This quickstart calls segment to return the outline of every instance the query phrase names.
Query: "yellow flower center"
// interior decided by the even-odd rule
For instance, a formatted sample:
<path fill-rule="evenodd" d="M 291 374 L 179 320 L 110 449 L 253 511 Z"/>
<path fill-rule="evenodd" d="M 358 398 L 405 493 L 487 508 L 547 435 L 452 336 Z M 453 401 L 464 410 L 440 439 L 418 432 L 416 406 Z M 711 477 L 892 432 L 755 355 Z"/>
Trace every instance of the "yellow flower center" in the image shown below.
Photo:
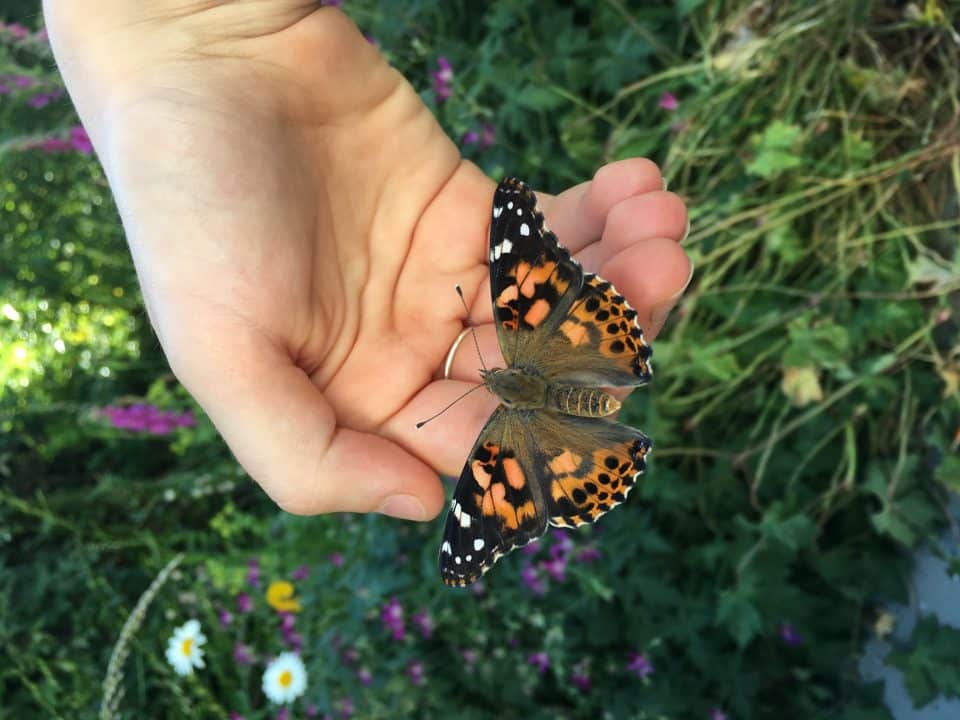
<path fill-rule="evenodd" d="M 281 686 L 285 688 L 289 687 L 292 682 L 293 678 L 292 673 L 288 670 L 284 670 L 280 675 L 278 680 Z"/>
<path fill-rule="evenodd" d="M 185 656 L 190 656 L 192 648 L 193 642 L 193 638 L 187 638 L 183 640 L 181 647 L 182 654 Z"/>

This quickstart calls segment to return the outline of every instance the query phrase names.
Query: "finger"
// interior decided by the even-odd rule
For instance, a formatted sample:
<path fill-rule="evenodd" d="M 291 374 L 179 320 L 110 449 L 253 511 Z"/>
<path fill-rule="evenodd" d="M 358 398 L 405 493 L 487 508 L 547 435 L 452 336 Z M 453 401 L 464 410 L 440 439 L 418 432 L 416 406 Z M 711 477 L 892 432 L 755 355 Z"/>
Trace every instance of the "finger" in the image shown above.
<path fill-rule="evenodd" d="M 538 193 L 538 202 L 545 215 L 548 226 L 571 253 L 576 253 L 599 238 L 608 222 L 611 209 L 628 198 L 663 190 L 663 179 L 656 164 L 643 158 L 634 158 L 608 164 L 598 170 L 591 181 L 576 186 L 555 196 Z"/>
<path fill-rule="evenodd" d="M 613 284 L 638 313 L 638 321 L 644 332 L 645 339 L 650 343 L 662 328 L 668 314 L 678 301 L 692 278 L 693 267 L 681 246 L 671 238 L 652 238 L 633 243 L 606 261 L 601 268 L 601 275 Z"/>
<path fill-rule="evenodd" d="M 679 242 L 687 232 L 687 209 L 681 198 L 672 192 L 657 191 L 627 198 L 610 209 L 600 242 L 591 244 L 582 251 L 578 257 L 585 264 L 594 264 L 597 268 L 610 257 L 636 241 L 654 238 L 670 238 Z"/>
<path fill-rule="evenodd" d="M 312 514 L 339 511 L 365 512 L 376 511 L 406 519 L 425 520 L 436 515 L 443 503 L 443 489 L 431 468 L 388 439 L 337 426 L 335 413 L 303 370 L 293 365 L 285 353 L 271 346 L 247 328 L 231 328 L 183 337 L 191 351 L 185 355 L 170 347 L 171 365 L 189 391 L 198 399 L 243 467 L 282 509 L 295 514 Z M 182 341 L 167 344 L 183 346 Z"/>

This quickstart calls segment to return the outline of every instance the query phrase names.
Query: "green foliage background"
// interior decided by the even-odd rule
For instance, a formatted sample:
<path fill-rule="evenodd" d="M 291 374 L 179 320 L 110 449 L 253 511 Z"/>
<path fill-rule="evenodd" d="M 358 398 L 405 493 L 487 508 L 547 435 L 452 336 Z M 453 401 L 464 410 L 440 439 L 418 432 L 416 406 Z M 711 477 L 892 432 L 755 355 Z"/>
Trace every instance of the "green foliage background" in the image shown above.
<path fill-rule="evenodd" d="M 464 144 L 464 153 L 495 177 L 511 172 L 551 192 L 583 179 L 605 161 L 650 155 L 689 204 L 692 230 L 685 244 L 697 267 L 693 285 L 656 345 L 657 381 L 629 401 L 625 417 L 646 429 L 657 443 L 650 470 L 629 503 L 594 527 L 572 534 L 575 550 L 598 549 L 597 562 L 572 562 L 565 578 L 535 597 L 519 578 L 524 565 L 546 558 L 557 538 L 546 538 L 534 558 L 517 553 L 501 562 L 478 594 L 441 589 L 434 568 L 440 521 L 420 527 L 375 517 L 298 518 L 282 515 L 242 474 L 207 421 L 162 438 L 108 428 L 95 408 L 138 400 L 177 410 L 193 405 L 167 369 L 146 319 L 109 190 L 95 158 L 23 149 L 25 141 L 63 132 L 76 122 L 67 99 L 33 110 L 22 93 L 0 97 L 0 644 L 0 706 L 15 717 L 96 715 L 110 651 L 136 601 L 177 551 L 185 554 L 125 642 L 129 657 L 115 676 L 123 717 L 274 717 L 259 688 L 264 658 L 283 649 L 276 615 L 244 580 L 248 559 L 258 557 L 265 580 L 286 578 L 306 561 L 310 577 L 296 583 L 310 687 L 292 711 L 344 714 L 348 697 L 359 717 L 516 717 L 707 718 L 715 707 L 736 719 L 887 717 L 878 688 L 861 683 L 855 662 L 884 602 L 906 600 L 909 552 L 947 524 L 946 489 L 958 489 L 960 222 L 960 42 L 957 6 L 932 1 L 589 3 L 347 3 L 345 9 L 418 89 L 456 140 L 490 122 L 496 145 Z M 917 704 L 960 689 L 946 633 L 925 621 L 890 661 L 905 671 Z M 206 669 L 184 682 L 162 657 L 167 636 L 188 617 L 199 617 L 209 638 Z M 27 74 L 50 89 L 60 82 L 44 44 L 0 44 L 0 74 Z M 394 595 L 409 615 L 423 609 L 437 626 L 429 639 L 409 627 L 403 641 L 392 641 L 378 614 Z M 455 73 L 452 98 L 439 104 L 429 84 L 439 55 L 449 58 Z M 644 653 L 655 669 L 643 681 L 628 671 L 629 653 Z M 248 643 L 258 660 L 246 667 L 231 658 L 236 641 Z M 6 19 L 38 27 L 36 7 L 16 13 L 8 2 Z M 253 592 L 254 612 L 236 612 L 236 594 Z M 427 682 L 416 686 L 404 670 L 422 661 Z M 527 658 L 544 650 L 551 667 L 540 675 Z M 679 99 L 673 112 L 657 105 L 664 91 Z M 801 635 L 802 644 L 784 642 L 784 623 Z M 573 674 L 590 675 L 588 692 L 571 684 Z M 227 607 L 236 617 L 225 629 L 216 616 Z M 360 683 L 359 668 L 372 672 L 372 686 Z"/>

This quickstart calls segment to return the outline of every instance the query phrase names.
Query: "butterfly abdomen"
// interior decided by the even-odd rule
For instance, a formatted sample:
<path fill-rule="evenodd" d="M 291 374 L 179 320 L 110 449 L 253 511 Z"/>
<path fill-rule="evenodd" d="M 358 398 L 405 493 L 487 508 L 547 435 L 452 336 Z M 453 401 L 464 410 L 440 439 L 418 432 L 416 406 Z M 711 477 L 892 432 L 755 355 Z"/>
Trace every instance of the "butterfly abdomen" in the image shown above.
<path fill-rule="evenodd" d="M 566 414 L 584 417 L 602 417 L 613 414 L 620 408 L 621 404 L 615 397 L 605 391 L 598 388 L 589 388 L 575 386 L 555 385 L 549 387 L 547 395 L 547 405 Z"/>

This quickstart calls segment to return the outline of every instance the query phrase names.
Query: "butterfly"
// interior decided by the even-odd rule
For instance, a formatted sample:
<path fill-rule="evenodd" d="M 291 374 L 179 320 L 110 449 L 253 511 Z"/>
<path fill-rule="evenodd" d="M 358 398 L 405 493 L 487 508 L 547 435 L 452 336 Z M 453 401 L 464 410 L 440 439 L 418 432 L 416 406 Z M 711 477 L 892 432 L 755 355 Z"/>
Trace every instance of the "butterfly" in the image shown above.
<path fill-rule="evenodd" d="M 617 398 L 601 388 L 640 386 L 650 381 L 652 349 L 645 343 L 636 313 L 608 281 L 584 271 L 546 227 L 533 191 L 520 180 L 507 177 L 495 188 L 489 242 L 489 265 L 494 321 L 506 367 L 480 371 L 485 387 L 501 401 L 484 426 L 464 466 L 447 513 L 439 555 L 440 576 L 446 585 L 465 586 L 477 580 L 503 555 L 540 537 L 549 525 L 572 528 L 593 521 L 624 500 L 643 470 L 653 443 L 641 431 L 607 419 L 621 407 Z"/>

